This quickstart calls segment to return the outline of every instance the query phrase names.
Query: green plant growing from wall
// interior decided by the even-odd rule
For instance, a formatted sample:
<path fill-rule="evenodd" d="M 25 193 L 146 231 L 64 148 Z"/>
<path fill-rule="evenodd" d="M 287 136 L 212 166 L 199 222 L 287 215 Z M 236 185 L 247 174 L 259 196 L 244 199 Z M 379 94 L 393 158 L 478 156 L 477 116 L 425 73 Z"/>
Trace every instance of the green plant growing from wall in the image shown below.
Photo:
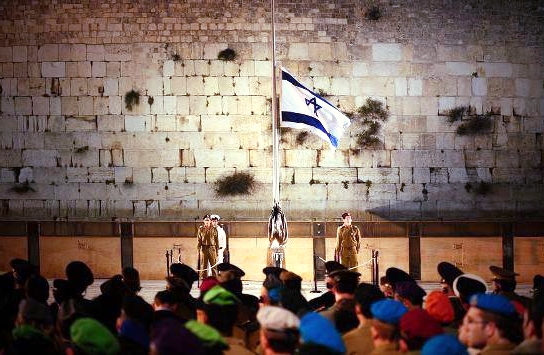
<path fill-rule="evenodd" d="M 139 101 L 140 95 L 139 91 L 131 90 L 130 91 L 126 93 L 124 97 L 125 107 L 130 111 L 132 111 L 133 107 L 134 106 L 139 104 Z"/>
<path fill-rule="evenodd" d="M 367 98 L 365 105 L 361 106 L 353 116 L 353 118 L 358 119 L 363 127 L 361 132 L 356 135 L 357 139 L 357 145 L 361 147 L 372 147 L 382 142 L 377 136 L 380 130 L 382 123 L 388 120 L 389 114 L 388 108 L 380 101 L 369 98 Z"/>
<path fill-rule="evenodd" d="M 490 132 L 493 126 L 492 114 L 489 112 L 483 115 L 475 114 L 473 109 L 469 106 L 460 106 L 452 109 L 447 112 L 448 120 L 450 124 L 461 122 L 455 131 L 459 135 L 476 135 Z"/>
<path fill-rule="evenodd" d="M 308 138 L 309 132 L 307 131 L 303 131 L 299 133 L 298 133 L 296 138 L 296 142 L 298 145 L 302 145 L 306 140 Z"/>
<path fill-rule="evenodd" d="M 247 195 L 252 193 L 256 185 L 256 182 L 253 175 L 243 172 L 236 172 L 231 175 L 219 178 L 214 184 L 215 191 L 217 196 L 221 197 L 241 195 Z"/>
<path fill-rule="evenodd" d="M 234 50 L 230 48 L 226 48 L 218 53 L 218 59 L 225 61 L 232 61 L 236 59 L 237 55 L 235 51 Z"/>

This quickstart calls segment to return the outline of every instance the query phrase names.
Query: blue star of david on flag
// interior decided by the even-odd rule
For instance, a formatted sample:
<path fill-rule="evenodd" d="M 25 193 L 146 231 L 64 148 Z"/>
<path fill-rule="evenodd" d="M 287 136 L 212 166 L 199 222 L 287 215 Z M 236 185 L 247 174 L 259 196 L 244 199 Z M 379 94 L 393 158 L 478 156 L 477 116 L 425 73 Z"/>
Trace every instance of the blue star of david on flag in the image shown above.
<path fill-rule="evenodd" d="M 294 78 L 289 72 L 282 68 L 282 87 L 281 108 L 282 126 L 300 129 L 306 129 L 317 135 L 324 140 L 329 141 L 333 148 L 338 148 L 338 141 L 344 131 L 350 124 L 350 120 L 337 108 L 322 97 L 308 89 Z"/>
<path fill-rule="evenodd" d="M 310 104 L 314 106 L 314 110 L 313 111 L 316 116 L 317 116 L 317 112 L 321 107 L 321 106 L 317 104 L 317 101 L 315 97 L 309 100 L 307 99 L 305 99 L 306 103 L 306 105 L 310 105 Z"/>

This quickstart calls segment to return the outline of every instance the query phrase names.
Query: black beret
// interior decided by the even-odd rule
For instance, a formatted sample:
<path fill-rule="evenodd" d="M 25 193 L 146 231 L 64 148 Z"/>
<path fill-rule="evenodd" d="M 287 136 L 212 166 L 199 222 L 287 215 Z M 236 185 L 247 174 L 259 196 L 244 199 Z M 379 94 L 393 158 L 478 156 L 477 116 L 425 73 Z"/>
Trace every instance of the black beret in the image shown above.
<path fill-rule="evenodd" d="M 446 283 L 451 286 L 456 278 L 464 273 L 463 271 L 462 271 L 454 265 L 448 262 L 444 261 L 442 262 L 441 262 L 437 265 L 437 269 L 438 273 L 444 281 Z"/>
<path fill-rule="evenodd" d="M 187 282 L 185 283 L 191 284 L 195 281 L 198 280 L 198 273 L 188 265 L 181 263 L 174 263 L 170 265 L 170 272 L 176 277 L 177 277 L 181 278 Z"/>
<path fill-rule="evenodd" d="M 229 271 L 233 271 L 237 276 L 241 278 L 241 277 L 245 276 L 245 272 L 242 269 L 235 265 L 227 262 L 222 262 L 217 265 L 217 270 L 221 272 Z"/>
<path fill-rule="evenodd" d="M 513 280 L 515 280 L 515 277 L 520 275 L 519 274 L 512 271 L 501 268 L 497 266 L 490 266 L 489 268 L 491 272 L 494 276 L 494 279 Z"/>
<path fill-rule="evenodd" d="M 268 267 L 263 268 L 263 273 L 266 275 L 272 274 L 276 276 L 277 276 L 278 280 L 280 275 L 283 271 L 287 271 L 286 269 L 279 267 L 272 266 L 268 266 Z"/>
<path fill-rule="evenodd" d="M 544 291 L 544 276 L 538 274 L 533 277 L 533 291 L 540 292 L 540 291 Z"/>
<path fill-rule="evenodd" d="M 344 270 L 336 270 L 329 274 L 329 277 L 333 278 L 336 282 L 347 281 L 358 281 L 358 280 L 361 275 L 360 273 L 354 271 L 346 270 L 348 269 Z"/>
<path fill-rule="evenodd" d="M 346 270 L 347 268 L 347 267 L 336 261 L 326 261 L 325 264 L 326 273 L 329 274 L 337 270 Z"/>
<path fill-rule="evenodd" d="M 92 272 L 88 265 L 81 261 L 71 261 L 66 267 L 65 271 L 67 279 L 72 285 L 76 285 L 80 291 L 84 291 L 85 288 L 90 285 L 94 282 L 94 277 Z M 82 290 L 81 290 L 80 286 L 84 289 Z"/>
<path fill-rule="evenodd" d="M 410 281 L 415 282 L 415 280 L 406 272 L 405 271 L 395 267 L 391 267 L 386 270 L 386 277 L 389 281 L 394 291 L 395 287 L 395 283 L 396 284 L 403 281 Z"/>

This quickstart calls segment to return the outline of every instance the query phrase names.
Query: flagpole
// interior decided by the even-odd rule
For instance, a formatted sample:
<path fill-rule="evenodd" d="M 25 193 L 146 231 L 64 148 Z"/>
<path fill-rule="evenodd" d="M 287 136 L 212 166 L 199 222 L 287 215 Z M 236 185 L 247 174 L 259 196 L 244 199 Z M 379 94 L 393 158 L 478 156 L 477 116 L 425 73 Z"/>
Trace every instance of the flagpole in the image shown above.
<path fill-rule="evenodd" d="M 277 71 L 276 64 L 276 47 L 275 24 L 275 1 L 271 0 L 271 19 L 272 41 L 272 115 L 272 152 L 273 174 L 273 204 L 279 203 L 280 199 L 279 194 L 279 189 L 280 185 L 279 180 L 280 176 L 279 155 L 279 122 L 277 102 L 277 80 L 276 75 Z"/>

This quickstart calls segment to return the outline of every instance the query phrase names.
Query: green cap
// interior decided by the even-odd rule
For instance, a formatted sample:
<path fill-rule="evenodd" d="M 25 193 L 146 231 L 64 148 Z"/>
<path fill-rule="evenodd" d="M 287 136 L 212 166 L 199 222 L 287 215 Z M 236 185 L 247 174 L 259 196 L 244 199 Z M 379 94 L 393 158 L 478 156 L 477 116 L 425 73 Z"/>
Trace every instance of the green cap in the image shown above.
<path fill-rule="evenodd" d="M 80 318 L 74 322 L 70 328 L 70 333 L 72 341 L 88 355 L 110 355 L 117 354 L 120 350 L 120 346 L 118 341 L 114 335 L 103 325 L 98 321 L 92 318 Z"/>
<path fill-rule="evenodd" d="M 235 295 L 221 286 L 217 285 L 210 289 L 206 292 L 203 298 L 203 302 L 207 304 L 213 304 L 221 306 L 236 305 L 240 303 L 240 301 Z"/>
<path fill-rule="evenodd" d="M 185 323 L 185 327 L 199 338 L 206 347 L 217 347 L 221 349 L 228 349 L 228 344 L 221 334 L 214 328 L 208 325 L 199 322 L 195 320 L 190 320 Z"/>

